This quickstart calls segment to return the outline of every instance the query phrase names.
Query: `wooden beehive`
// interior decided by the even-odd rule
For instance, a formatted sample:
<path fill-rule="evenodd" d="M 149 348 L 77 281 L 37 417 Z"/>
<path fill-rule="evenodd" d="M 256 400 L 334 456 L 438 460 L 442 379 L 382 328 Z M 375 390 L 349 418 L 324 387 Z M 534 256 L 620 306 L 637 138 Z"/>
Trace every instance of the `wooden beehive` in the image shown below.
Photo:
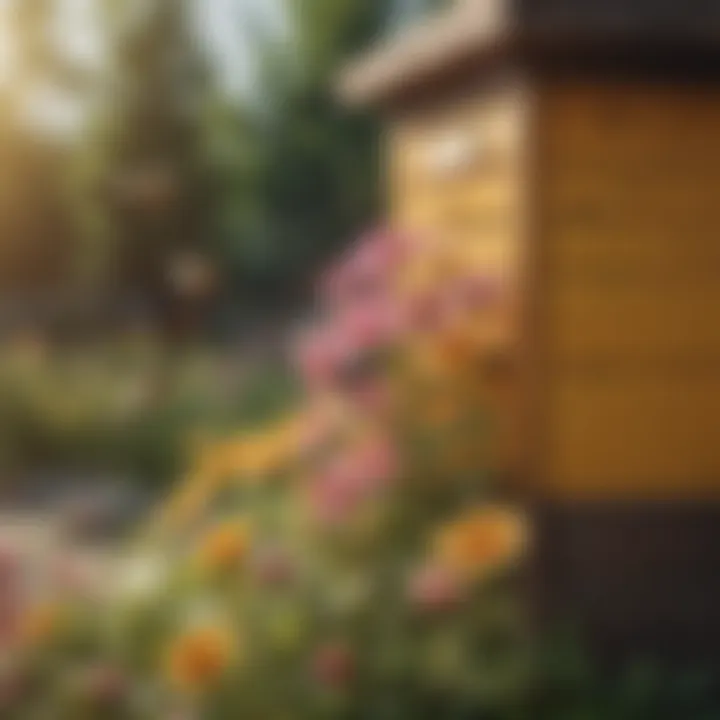
<path fill-rule="evenodd" d="M 716 645 L 720 635 L 720 580 L 714 568 L 720 559 L 720 245 L 715 238 L 720 229 L 720 145 L 715 128 L 720 127 L 720 4 L 697 0 L 670 3 L 596 0 L 464 0 L 437 18 L 406 33 L 350 67 L 341 84 L 346 100 L 380 105 L 387 116 L 389 210 L 392 222 L 444 242 L 468 245 L 479 268 L 502 281 L 506 303 L 522 311 L 508 314 L 506 357 L 513 376 L 513 400 L 497 410 L 510 434 L 504 469 L 534 508 L 537 526 L 538 609 L 581 621 L 593 637 L 609 647 L 695 652 Z"/>

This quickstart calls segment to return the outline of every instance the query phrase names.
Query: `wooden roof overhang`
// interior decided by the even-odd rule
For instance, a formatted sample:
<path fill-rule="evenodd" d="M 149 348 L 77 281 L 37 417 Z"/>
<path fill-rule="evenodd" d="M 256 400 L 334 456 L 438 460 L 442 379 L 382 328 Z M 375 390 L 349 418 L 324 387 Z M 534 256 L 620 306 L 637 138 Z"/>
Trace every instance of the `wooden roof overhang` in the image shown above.
<path fill-rule="evenodd" d="M 348 66 L 338 80 L 339 97 L 348 104 L 390 107 L 401 105 L 415 97 L 449 90 L 478 77 L 486 69 L 520 65 L 537 70 L 602 72 L 615 71 L 626 75 L 651 73 L 660 78 L 720 79 L 720 23 L 712 22 L 678 26 L 639 22 L 613 23 L 585 20 L 542 22 L 523 18 L 510 10 L 507 0 L 461 0 L 452 8 L 380 45 Z"/>

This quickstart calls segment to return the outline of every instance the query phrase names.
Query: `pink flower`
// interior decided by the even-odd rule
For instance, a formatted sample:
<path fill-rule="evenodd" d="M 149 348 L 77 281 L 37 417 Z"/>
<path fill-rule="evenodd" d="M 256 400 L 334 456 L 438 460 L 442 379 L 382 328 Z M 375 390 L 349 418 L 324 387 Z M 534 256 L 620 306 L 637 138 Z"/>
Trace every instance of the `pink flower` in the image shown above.
<path fill-rule="evenodd" d="M 453 291 L 455 302 L 459 310 L 474 311 L 485 309 L 493 305 L 498 301 L 500 294 L 500 288 L 499 281 L 486 275 L 474 275 L 459 280 Z"/>
<path fill-rule="evenodd" d="M 399 464 L 395 450 L 388 441 L 375 439 L 345 451 L 343 455 L 333 458 L 311 487 L 310 499 L 316 518 L 324 524 L 335 525 L 343 523 L 357 511 L 361 506 L 374 498 L 387 487 L 398 474 Z"/>
<path fill-rule="evenodd" d="M 301 456 L 306 459 L 314 457 L 330 444 L 338 425 L 337 412 L 331 412 L 332 409 L 317 404 L 304 414 L 303 422 L 299 430 L 298 447 Z"/>
<path fill-rule="evenodd" d="M 367 486 L 373 489 L 384 487 L 397 476 L 399 469 L 399 461 L 396 450 L 390 441 L 384 438 L 376 438 L 361 446 L 353 457 L 353 462 L 358 476 L 362 478 Z"/>
<path fill-rule="evenodd" d="M 426 292 L 412 297 L 407 300 L 404 312 L 406 329 L 411 332 L 427 333 L 436 331 L 442 327 L 447 317 L 447 298 L 438 291 Z"/>
<path fill-rule="evenodd" d="M 385 292 L 393 273 L 403 258 L 407 250 L 407 242 L 403 237 L 384 230 L 375 230 L 364 235 L 353 245 L 336 266 L 332 268 L 322 284 L 325 299 L 334 305 L 364 301 Z"/>
<path fill-rule="evenodd" d="M 377 228 L 366 233 L 360 237 L 354 256 L 354 260 L 357 269 L 363 269 L 367 272 L 387 277 L 389 273 L 396 269 L 408 253 L 409 239 L 387 228 Z"/>
<path fill-rule="evenodd" d="M 288 554 L 277 548 L 267 547 L 258 551 L 252 561 L 253 571 L 259 582 L 263 585 L 271 587 L 284 587 L 293 582 L 296 576 L 296 568 Z"/>
<path fill-rule="evenodd" d="M 349 402 L 367 417 L 385 417 L 392 411 L 394 396 L 392 383 L 386 378 L 380 377 L 370 377 L 348 389 L 346 394 Z"/>
<path fill-rule="evenodd" d="M 447 568 L 437 565 L 428 565 L 422 567 L 413 574 L 408 583 L 408 595 L 411 602 L 420 610 L 424 612 L 441 612 L 451 610 L 459 604 L 462 598 L 462 593 L 458 580 Z"/>
<path fill-rule="evenodd" d="M 349 350 L 344 337 L 331 328 L 316 328 L 307 333 L 301 338 L 297 351 L 297 362 L 301 374 L 311 388 L 326 387 L 334 382 L 349 356 Z"/>
<path fill-rule="evenodd" d="M 362 489 L 353 476 L 338 466 L 329 470 L 312 484 L 310 492 L 311 508 L 316 519 L 323 524 L 334 526 L 340 525 L 353 515 L 364 500 Z"/>
<path fill-rule="evenodd" d="M 322 685 L 335 690 L 344 688 L 353 681 L 356 673 L 356 665 L 354 655 L 348 646 L 341 642 L 331 642 L 317 649 L 312 660 L 312 672 L 316 680 Z"/>
<path fill-rule="evenodd" d="M 372 349 L 387 345 L 398 338 L 401 328 L 397 311 L 393 305 L 384 302 L 377 301 L 352 307 L 339 316 L 339 324 L 342 328 L 348 344 L 352 346 L 356 352 Z"/>
<path fill-rule="evenodd" d="M 80 558 L 67 554 L 59 557 L 50 568 L 50 581 L 55 589 L 77 596 L 88 598 L 96 598 L 102 596 L 98 586 L 102 583 L 97 573 L 87 562 Z"/>
<path fill-rule="evenodd" d="M 17 552 L 7 547 L 0 547 L 0 595 L 9 588 L 17 585 L 20 579 L 21 571 L 21 563 Z"/>
<path fill-rule="evenodd" d="M 337 390 L 347 394 L 379 373 L 379 363 L 382 358 L 378 354 L 387 338 L 394 332 L 386 316 L 369 311 L 358 311 L 339 318 L 334 324 L 311 331 L 302 338 L 298 348 L 297 361 L 301 373 L 310 391 Z"/>
<path fill-rule="evenodd" d="M 459 279 L 449 285 L 426 291 L 411 297 L 405 301 L 404 316 L 408 332 L 433 333 L 446 328 L 459 318 L 465 318 L 467 314 L 490 308 L 497 303 L 501 295 L 501 289 L 498 281 L 488 277 L 475 275 Z"/>

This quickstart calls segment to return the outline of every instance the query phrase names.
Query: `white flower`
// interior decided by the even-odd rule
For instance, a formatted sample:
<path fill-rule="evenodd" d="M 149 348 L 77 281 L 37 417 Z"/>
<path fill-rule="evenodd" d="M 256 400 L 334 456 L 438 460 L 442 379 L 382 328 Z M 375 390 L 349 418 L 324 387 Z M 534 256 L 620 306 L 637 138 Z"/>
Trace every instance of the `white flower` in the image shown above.
<path fill-rule="evenodd" d="M 129 600 L 142 600 L 150 598 L 157 594 L 165 583 L 168 573 L 168 566 L 166 561 L 160 557 L 149 555 L 138 555 L 128 559 L 125 565 L 120 566 L 118 572 L 118 581 L 117 594 L 120 599 Z"/>

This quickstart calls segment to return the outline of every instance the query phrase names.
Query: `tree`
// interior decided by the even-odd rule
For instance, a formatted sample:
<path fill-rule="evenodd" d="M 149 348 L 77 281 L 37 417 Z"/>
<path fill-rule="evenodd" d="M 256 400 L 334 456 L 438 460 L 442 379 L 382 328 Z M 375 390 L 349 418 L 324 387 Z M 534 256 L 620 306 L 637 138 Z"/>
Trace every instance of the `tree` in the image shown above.
<path fill-rule="evenodd" d="M 222 160 L 222 211 L 218 218 L 218 239 L 230 258 L 241 287 L 287 294 L 304 288 L 315 271 L 343 242 L 374 217 L 378 208 L 378 129 L 376 121 L 365 114 L 343 108 L 333 95 L 333 82 L 341 66 L 386 29 L 394 17 L 396 8 L 385 0 L 298 0 L 286 4 L 290 37 L 256 33 L 256 53 L 260 58 L 259 97 L 238 107 L 226 104 L 218 113 L 214 131 Z"/>
<path fill-rule="evenodd" d="M 102 238 L 94 226 L 99 245 L 110 240 L 111 251 L 105 254 L 105 272 L 111 274 L 113 293 L 140 305 L 159 330 L 173 340 L 192 332 L 196 297 L 186 297 L 189 273 L 188 259 L 205 262 L 210 212 L 209 179 L 204 155 L 203 121 L 207 84 L 206 63 L 192 32 L 188 3 L 184 0 L 152 0 L 143 4 L 111 3 L 106 19 L 110 61 L 106 93 L 96 125 L 95 162 L 94 187 L 99 198 L 105 234 Z"/>

